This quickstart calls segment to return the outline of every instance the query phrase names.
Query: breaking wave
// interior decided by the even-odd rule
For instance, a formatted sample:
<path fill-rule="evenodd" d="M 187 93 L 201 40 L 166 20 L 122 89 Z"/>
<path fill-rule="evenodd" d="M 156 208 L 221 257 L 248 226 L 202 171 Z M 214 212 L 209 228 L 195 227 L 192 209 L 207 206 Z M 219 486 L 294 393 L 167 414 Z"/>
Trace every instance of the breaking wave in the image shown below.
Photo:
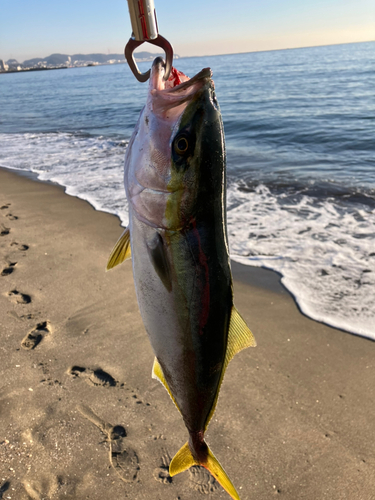
<path fill-rule="evenodd" d="M 232 176 L 228 185 L 227 203 L 228 211 L 228 224 L 231 258 L 242 264 L 272 269 L 282 274 L 282 284 L 291 292 L 302 311 L 311 318 L 353 333 L 375 339 L 375 210 L 374 193 L 356 188 L 351 190 L 328 182 L 324 184 L 312 181 L 285 185 L 265 181 L 249 183 Z M 65 187 L 66 193 L 86 200 L 96 209 L 117 215 L 125 226 L 128 222 L 127 207 L 123 185 L 123 162 L 127 141 L 66 133 L 30 133 L 26 134 L 1 134 L 0 166 L 35 173 L 40 180 L 54 182 Z"/>

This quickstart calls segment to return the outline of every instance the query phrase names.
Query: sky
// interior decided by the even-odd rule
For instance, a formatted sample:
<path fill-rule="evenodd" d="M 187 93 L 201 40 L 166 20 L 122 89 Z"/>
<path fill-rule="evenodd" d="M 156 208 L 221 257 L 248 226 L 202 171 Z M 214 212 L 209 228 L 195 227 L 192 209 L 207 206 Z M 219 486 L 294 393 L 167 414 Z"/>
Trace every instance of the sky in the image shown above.
<path fill-rule="evenodd" d="M 375 40 L 375 0 L 191 0 L 187 1 L 155 0 L 159 31 L 173 46 L 175 52 L 181 56 L 208 55 L 280 49 L 368 41 Z M 53 53 L 73 54 L 78 53 L 122 53 L 125 45 L 131 34 L 131 27 L 126 0 L 66 0 L 59 2 L 48 0 L 0 0 L 1 23 L 0 28 L 0 59 L 16 59 L 20 62 L 35 57 L 45 57 Z M 149 44 L 143 44 L 141 50 L 155 52 L 156 48 Z"/>

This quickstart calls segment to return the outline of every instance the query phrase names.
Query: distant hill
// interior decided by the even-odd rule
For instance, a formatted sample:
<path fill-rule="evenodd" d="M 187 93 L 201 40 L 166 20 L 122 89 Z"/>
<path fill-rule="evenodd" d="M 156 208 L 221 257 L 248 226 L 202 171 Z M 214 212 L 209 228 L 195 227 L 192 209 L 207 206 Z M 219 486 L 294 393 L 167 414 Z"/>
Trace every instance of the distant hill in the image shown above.
<path fill-rule="evenodd" d="M 34 58 L 26 60 L 21 64 L 16 59 L 10 59 L 5 62 L 0 59 L 0 73 L 20 71 L 35 71 L 53 69 L 64 69 L 70 67 L 82 67 L 106 64 L 110 64 L 127 63 L 123 53 L 119 54 L 103 54 L 99 53 L 89 54 L 75 54 L 71 55 L 65 54 L 55 53 L 43 58 Z M 152 53 L 144 51 L 134 53 L 136 62 L 147 61 L 151 61 L 158 56 L 165 57 L 164 53 Z M 175 59 L 179 58 L 178 54 L 174 54 Z"/>
<path fill-rule="evenodd" d="M 49 56 L 44 58 L 35 58 L 23 61 L 23 66 L 29 67 L 34 66 L 41 62 L 45 62 L 49 65 L 59 65 L 67 63 L 69 59 L 69 55 L 59 54 L 53 54 Z"/>
<path fill-rule="evenodd" d="M 35 58 L 26 60 L 21 64 L 25 67 L 32 67 L 38 65 L 38 63 L 44 63 L 50 66 L 56 66 L 65 64 L 68 65 L 74 65 L 75 61 L 103 64 L 112 61 L 121 61 L 125 62 L 124 54 L 100 54 L 97 53 L 93 54 L 75 54 L 71 55 L 65 54 L 53 54 L 44 58 Z M 146 60 L 151 60 L 158 56 L 164 56 L 164 54 L 156 54 L 144 51 L 135 53 L 135 58 L 137 61 Z"/>

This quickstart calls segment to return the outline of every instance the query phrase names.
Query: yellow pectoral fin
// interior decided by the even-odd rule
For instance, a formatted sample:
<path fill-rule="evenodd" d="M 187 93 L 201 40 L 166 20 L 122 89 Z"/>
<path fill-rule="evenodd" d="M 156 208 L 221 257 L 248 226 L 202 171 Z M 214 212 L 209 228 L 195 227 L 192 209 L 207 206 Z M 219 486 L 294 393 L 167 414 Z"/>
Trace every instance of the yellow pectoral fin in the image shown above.
<path fill-rule="evenodd" d="M 215 399 L 204 428 L 207 429 L 209 423 L 215 411 L 218 398 L 221 386 L 228 364 L 235 355 L 242 350 L 248 347 L 255 347 L 256 343 L 255 338 L 242 317 L 234 305 L 232 307 L 227 343 L 227 346 L 225 358 Z"/>
<path fill-rule="evenodd" d="M 177 408 L 180 411 L 177 404 L 175 399 L 172 393 L 164 376 L 163 370 L 156 357 L 155 356 L 152 372 L 152 378 L 159 380 L 164 386 L 166 389 Z"/>
<path fill-rule="evenodd" d="M 126 228 L 117 242 L 114 247 L 110 255 L 107 265 L 106 270 L 109 270 L 120 264 L 126 260 L 131 258 L 130 233 L 129 228 Z"/>

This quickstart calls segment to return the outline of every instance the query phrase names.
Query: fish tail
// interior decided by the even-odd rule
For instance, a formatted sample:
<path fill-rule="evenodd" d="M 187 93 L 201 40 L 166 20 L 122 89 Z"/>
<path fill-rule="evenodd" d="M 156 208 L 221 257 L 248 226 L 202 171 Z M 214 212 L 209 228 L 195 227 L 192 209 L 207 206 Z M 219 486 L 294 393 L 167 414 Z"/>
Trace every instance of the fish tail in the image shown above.
<path fill-rule="evenodd" d="M 179 450 L 172 460 L 169 467 L 169 472 L 170 476 L 173 476 L 188 469 L 193 466 L 204 466 L 234 500 L 240 500 L 239 496 L 231 481 L 223 468 L 210 449 L 204 440 L 201 444 L 202 445 L 199 451 L 199 460 L 194 457 L 188 442 Z"/>

